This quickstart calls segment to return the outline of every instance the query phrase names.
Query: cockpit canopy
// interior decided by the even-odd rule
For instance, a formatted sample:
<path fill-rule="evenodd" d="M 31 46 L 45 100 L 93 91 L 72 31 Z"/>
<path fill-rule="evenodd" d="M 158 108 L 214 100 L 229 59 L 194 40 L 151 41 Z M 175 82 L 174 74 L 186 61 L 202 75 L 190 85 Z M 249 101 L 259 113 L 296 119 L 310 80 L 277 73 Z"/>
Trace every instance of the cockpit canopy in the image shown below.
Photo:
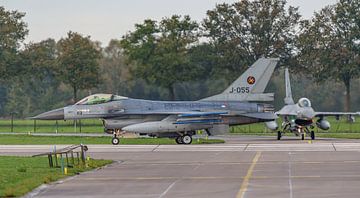
<path fill-rule="evenodd" d="M 298 103 L 300 107 L 311 107 L 311 103 L 309 99 L 305 98 L 300 98 L 302 99 L 299 99 Z"/>
<path fill-rule="evenodd" d="M 120 100 L 127 99 L 127 97 L 120 96 L 111 94 L 95 94 L 86 97 L 75 104 L 76 105 L 90 105 L 106 103 L 111 101 L 115 101 Z"/>

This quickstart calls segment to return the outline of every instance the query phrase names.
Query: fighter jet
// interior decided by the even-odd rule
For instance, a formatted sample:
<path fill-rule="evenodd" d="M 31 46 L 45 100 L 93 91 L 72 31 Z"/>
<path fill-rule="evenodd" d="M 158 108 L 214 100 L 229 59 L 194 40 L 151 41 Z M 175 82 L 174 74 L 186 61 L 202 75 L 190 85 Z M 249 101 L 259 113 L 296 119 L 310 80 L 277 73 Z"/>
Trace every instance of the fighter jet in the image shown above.
<path fill-rule="evenodd" d="M 247 124 L 259 122 L 267 122 L 275 120 L 277 117 L 274 113 L 274 109 L 272 105 L 264 103 L 274 100 L 274 93 L 263 93 L 270 78 L 279 59 L 269 58 L 260 58 L 251 66 L 223 92 L 219 94 L 196 101 L 156 101 L 130 98 L 111 94 L 99 94 L 91 95 L 70 106 L 43 113 L 32 118 L 40 120 L 73 120 L 91 118 L 100 118 L 103 122 L 105 132 L 113 135 L 112 144 L 116 145 L 119 144 L 119 136 L 123 133 L 127 132 L 143 134 L 156 137 L 167 137 L 174 138 L 178 144 L 191 144 L 193 136 L 196 130 L 204 130 L 210 135 L 218 134 L 228 131 L 230 126 Z M 269 125 L 274 129 L 278 127 L 271 124 Z"/>
<path fill-rule="evenodd" d="M 304 140 L 306 134 L 310 136 L 313 141 L 315 139 L 315 135 L 314 130 L 315 126 L 323 130 L 330 130 L 330 123 L 324 118 L 327 116 L 335 116 L 338 120 L 340 116 L 348 116 L 351 120 L 355 121 L 354 115 L 359 115 L 359 113 L 347 112 L 317 112 L 312 108 L 310 100 L 307 98 L 300 98 L 296 104 L 294 102 L 291 89 L 289 73 L 288 69 L 286 67 L 285 72 L 285 82 L 286 96 L 284 99 L 285 106 L 280 110 L 275 113 L 277 115 L 282 118 L 283 121 L 281 130 L 277 131 L 277 139 L 280 140 L 283 134 L 287 132 L 292 132 L 297 136 L 301 136 L 301 139 Z"/>

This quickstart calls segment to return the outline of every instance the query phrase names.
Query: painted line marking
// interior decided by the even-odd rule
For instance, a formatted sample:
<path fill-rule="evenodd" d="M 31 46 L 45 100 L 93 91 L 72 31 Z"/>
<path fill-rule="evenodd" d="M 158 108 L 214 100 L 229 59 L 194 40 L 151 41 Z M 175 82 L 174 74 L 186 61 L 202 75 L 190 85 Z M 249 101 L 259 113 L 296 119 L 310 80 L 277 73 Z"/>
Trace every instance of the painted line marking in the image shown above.
<path fill-rule="evenodd" d="M 239 198 L 243 198 L 247 190 L 248 184 L 249 186 L 249 181 L 251 177 L 255 166 L 261 155 L 261 152 L 257 152 L 255 156 L 252 161 L 252 163 L 249 168 L 245 177 L 244 178 L 239 191 L 238 192 L 236 197 Z"/>
<path fill-rule="evenodd" d="M 168 187 L 162 194 L 160 194 L 159 198 L 161 198 L 166 195 L 166 194 L 177 182 L 178 181 L 180 180 L 177 180 L 175 181 L 169 186 Z"/>
<path fill-rule="evenodd" d="M 153 152 L 161 145 L 157 145 L 157 146 L 153 148 L 151 152 Z"/>
<path fill-rule="evenodd" d="M 246 145 L 243 151 L 246 151 L 249 145 L 250 144 L 246 144 Z"/>
<path fill-rule="evenodd" d="M 288 168 L 288 174 L 289 180 L 288 178 L 289 188 L 290 198 L 293 198 L 293 189 L 292 180 L 291 167 L 292 169 L 291 162 L 291 154 L 293 153 L 289 152 L 288 155 L 289 153 Z"/>

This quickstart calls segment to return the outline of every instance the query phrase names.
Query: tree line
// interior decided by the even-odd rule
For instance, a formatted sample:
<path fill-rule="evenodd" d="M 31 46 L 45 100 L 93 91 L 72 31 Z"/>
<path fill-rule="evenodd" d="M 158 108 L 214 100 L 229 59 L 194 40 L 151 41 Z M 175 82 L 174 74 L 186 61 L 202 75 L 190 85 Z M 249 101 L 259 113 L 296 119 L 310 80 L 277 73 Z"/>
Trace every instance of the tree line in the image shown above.
<path fill-rule="evenodd" d="M 319 108 L 331 108 L 335 110 L 355 111 L 350 107 L 360 108 L 360 94 L 355 92 L 352 100 L 350 94 L 352 89 L 359 89 L 360 59 L 360 1 L 350 0 L 341 0 L 336 4 L 327 6 L 315 13 L 311 19 L 303 19 L 297 7 L 289 6 L 286 0 L 241 0 L 232 4 L 222 3 L 207 11 L 205 18 L 201 21 L 192 20 L 190 16 L 171 15 L 159 21 L 148 19 L 139 24 L 135 24 L 135 30 L 128 33 L 121 38 L 111 40 L 105 48 L 100 43 L 87 36 L 71 31 L 63 38 L 57 41 L 51 38 L 35 43 L 23 43 L 28 31 L 22 11 L 10 11 L 0 6 L 0 79 L 2 83 L 0 87 L 0 116 L 8 116 L 12 114 L 18 117 L 30 116 L 43 111 L 75 103 L 80 98 L 93 93 L 104 92 L 138 98 L 170 100 L 194 100 L 214 94 L 221 91 L 250 65 L 260 57 L 277 57 L 281 60 L 268 89 L 277 93 L 275 103 L 276 107 L 281 107 L 284 93 L 281 69 L 289 66 L 294 78 L 294 93 L 298 96 L 307 96 L 315 101 Z"/>

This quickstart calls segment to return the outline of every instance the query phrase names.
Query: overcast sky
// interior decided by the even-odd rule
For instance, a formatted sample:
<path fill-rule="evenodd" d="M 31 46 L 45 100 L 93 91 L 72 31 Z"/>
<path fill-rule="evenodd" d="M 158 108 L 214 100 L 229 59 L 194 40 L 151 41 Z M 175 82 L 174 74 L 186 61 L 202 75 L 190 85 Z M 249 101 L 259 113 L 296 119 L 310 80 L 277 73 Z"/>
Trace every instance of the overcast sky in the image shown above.
<path fill-rule="evenodd" d="M 189 15 L 195 20 L 200 21 L 204 18 L 207 10 L 214 8 L 217 3 L 233 3 L 237 0 L 31 0 L 0 0 L 0 5 L 4 6 L 6 10 L 16 10 L 27 13 L 24 19 L 28 23 L 29 34 L 25 42 L 37 42 L 49 38 L 59 39 L 66 36 L 66 33 L 71 30 L 86 35 L 90 35 L 92 40 L 99 40 L 103 45 L 107 45 L 110 39 L 114 38 L 119 39 L 127 32 L 134 29 L 134 23 L 141 23 L 144 19 L 149 18 L 158 20 L 166 16 L 171 16 L 172 14 Z M 289 0 L 289 5 L 300 7 L 300 13 L 306 18 L 310 18 L 314 12 L 327 5 L 336 3 L 337 0 Z"/>

